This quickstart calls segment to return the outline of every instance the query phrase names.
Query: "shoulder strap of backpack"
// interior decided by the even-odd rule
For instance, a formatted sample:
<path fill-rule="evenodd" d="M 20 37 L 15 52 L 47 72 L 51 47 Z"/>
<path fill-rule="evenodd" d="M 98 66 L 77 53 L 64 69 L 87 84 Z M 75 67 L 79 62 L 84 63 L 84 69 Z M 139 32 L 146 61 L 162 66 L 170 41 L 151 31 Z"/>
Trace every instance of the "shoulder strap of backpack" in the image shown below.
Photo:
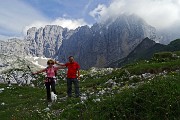
<path fill-rule="evenodd" d="M 55 67 L 53 65 L 53 70 L 54 70 L 55 76 L 57 76 L 57 70 L 54 69 Z M 48 67 L 46 67 L 46 72 L 47 74 Z"/>
<path fill-rule="evenodd" d="M 46 73 L 47 73 L 48 67 L 44 68 L 46 69 Z"/>
<path fill-rule="evenodd" d="M 53 67 L 55 75 L 56 77 L 57 75 L 57 69 L 56 71 L 54 65 Z"/>

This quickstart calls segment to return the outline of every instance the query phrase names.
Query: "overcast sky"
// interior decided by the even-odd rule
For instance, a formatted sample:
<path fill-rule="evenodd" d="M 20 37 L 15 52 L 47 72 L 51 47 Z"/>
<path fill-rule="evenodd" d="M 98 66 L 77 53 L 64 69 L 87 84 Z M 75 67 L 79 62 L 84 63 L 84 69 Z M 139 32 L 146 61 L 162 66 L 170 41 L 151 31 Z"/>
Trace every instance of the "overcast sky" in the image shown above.
<path fill-rule="evenodd" d="M 180 24 L 180 0 L 0 0 L 0 39 L 4 39 L 8 37 L 15 37 L 13 36 L 21 37 L 26 34 L 26 30 L 32 27 L 43 27 L 46 25 L 59 25 L 63 27 L 66 27 L 70 29 L 74 29 L 79 26 L 86 25 L 92 26 L 91 25 L 98 21 L 99 22 L 103 21 L 111 17 L 117 17 L 122 14 L 136 14 L 143 18 L 147 23 L 159 29 L 163 29 Z"/>

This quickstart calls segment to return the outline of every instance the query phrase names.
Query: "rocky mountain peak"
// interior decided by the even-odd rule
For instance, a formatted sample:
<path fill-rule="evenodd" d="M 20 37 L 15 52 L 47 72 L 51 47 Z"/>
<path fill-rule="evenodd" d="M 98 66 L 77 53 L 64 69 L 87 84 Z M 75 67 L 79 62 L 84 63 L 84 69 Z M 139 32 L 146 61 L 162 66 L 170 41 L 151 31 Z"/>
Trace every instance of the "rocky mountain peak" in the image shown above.
<path fill-rule="evenodd" d="M 82 69 L 87 69 L 91 67 L 103 67 L 112 62 L 123 58 L 127 56 L 138 44 L 142 42 L 143 39 L 147 37 L 151 38 L 156 38 L 156 32 L 155 28 L 151 26 L 146 23 L 140 18 L 134 15 L 123 15 L 115 19 L 110 19 L 102 23 L 96 23 L 91 27 L 87 26 L 83 26 L 78 28 L 74 30 L 69 30 L 60 26 L 54 25 L 47 25 L 44 27 L 39 28 L 33 27 L 28 30 L 24 41 L 21 47 L 17 46 L 22 49 L 21 53 L 32 56 L 43 56 L 49 58 L 58 58 L 59 61 L 63 62 L 67 62 L 67 58 L 71 55 L 74 56 L 76 61 L 80 64 Z M 2 46 L 1 50 L 5 50 L 6 48 Z M 15 44 L 14 50 L 12 51 L 16 51 L 15 48 L 17 49 Z M 5 43 L 0 43 L 3 44 Z M 4 45 L 7 46 L 9 45 Z M 10 49 L 12 48 L 7 48 Z"/>
<path fill-rule="evenodd" d="M 61 61 L 66 61 L 67 56 L 71 55 L 75 56 L 75 59 L 82 65 L 84 69 L 89 68 L 93 66 L 98 67 L 103 67 L 112 62 L 125 57 L 146 37 L 152 38 L 156 36 L 155 32 L 155 28 L 154 28 L 146 23 L 140 18 L 136 16 L 132 15 L 131 16 L 123 15 L 122 16 L 118 18 L 111 21 L 109 20 L 103 23 L 98 23 L 94 24 L 91 28 L 86 27 L 82 27 L 75 32 L 68 40 L 64 41 L 62 46 L 60 48 L 58 53 L 60 62 Z"/>

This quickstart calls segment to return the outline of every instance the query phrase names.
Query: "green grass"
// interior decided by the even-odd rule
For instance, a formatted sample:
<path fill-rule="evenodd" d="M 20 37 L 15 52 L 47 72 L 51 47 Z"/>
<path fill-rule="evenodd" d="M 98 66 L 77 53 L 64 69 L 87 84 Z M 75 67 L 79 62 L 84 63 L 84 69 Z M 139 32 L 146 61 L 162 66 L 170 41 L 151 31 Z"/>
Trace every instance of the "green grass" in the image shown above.
<path fill-rule="evenodd" d="M 180 119 L 180 72 L 176 70 L 180 70 L 180 59 L 169 59 L 162 62 L 154 59 L 148 61 L 140 61 L 136 63 L 127 65 L 121 68 L 108 73 L 101 70 L 93 74 L 90 70 L 86 71 L 82 71 L 83 77 L 80 81 L 80 89 L 81 93 L 84 93 L 89 96 L 87 100 L 83 102 L 81 102 L 80 98 L 65 98 L 66 94 L 66 81 L 63 81 L 60 76 L 58 83 L 56 87 L 58 98 L 57 102 L 53 103 L 49 111 L 44 111 L 47 106 L 46 97 L 46 91 L 43 85 L 43 81 L 44 77 L 40 75 L 34 83 L 38 87 L 34 88 L 27 86 L 21 86 L 13 85 L 12 87 L 8 87 L 4 84 L 0 84 L 0 88 L 6 88 L 0 95 L 0 118 L 3 120 L 15 119 L 16 120 L 34 120 L 41 119 L 45 120 L 51 119 L 58 120 L 81 119 L 104 120 L 108 119 L 127 120 L 169 120 L 176 120 Z M 141 77 L 141 74 L 149 72 L 155 76 L 146 79 Z M 110 80 L 115 82 L 119 85 L 113 85 L 105 83 Z M 102 95 L 97 94 L 103 90 L 107 92 Z M 158 75 L 165 70 L 167 74 Z M 97 101 L 95 102 L 96 99 L 100 99 L 100 102 Z M 129 78 L 134 75 L 136 77 Z M 2 105 L 3 102 L 6 105 Z M 60 75 L 62 73 L 57 73 Z"/>
<path fill-rule="evenodd" d="M 180 59 L 176 59 L 178 60 L 174 60 L 162 62 L 153 62 L 155 61 L 151 62 L 152 61 L 146 62 L 140 62 L 140 63 L 138 62 L 134 64 L 128 65 L 124 67 L 123 68 L 123 69 L 127 69 L 130 73 L 135 74 L 141 74 L 147 72 L 156 74 L 165 70 L 168 71 L 172 71 L 180 68 Z"/>
<path fill-rule="evenodd" d="M 82 104 L 74 107 L 73 109 L 65 111 L 62 115 L 61 118 L 72 119 L 91 119 L 96 120 L 96 119 L 100 120 L 111 119 L 120 119 L 125 120 L 123 119 L 132 120 L 136 119 L 141 120 L 152 120 L 157 119 L 155 120 L 170 119 L 179 119 L 180 117 L 179 110 L 180 112 L 180 74 L 176 75 L 178 76 L 174 76 L 170 75 L 166 77 L 159 77 L 145 84 L 140 86 L 136 89 L 126 89 L 120 94 L 107 98 L 104 101 L 98 102 L 87 101 L 86 104 Z"/>
<path fill-rule="evenodd" d="M 39 118 L 34 111 L 34 109 L 40 109 L 45 105 L 45 101 L 41 101 L 40 98 L 44 98 L 45 92 L 41 90 L 36 88 L 24 87 L 20 87 L 16 86 L 8 89 L 5 85 L 2 85 L 0 86 L 5 88 L 5 89 L 1 94 L 0 92 L 1 100 L 0 98 L 0 103 L 3 103 L 4 101 L 5 105 L 3 107 L 2 105 L 0 106 L 4 108 L 2 108 L 0 113 L 1 119 L 12 119 L 16 118 L 21 119 L 31 118 L 32 114 L 35 118 Z"/>

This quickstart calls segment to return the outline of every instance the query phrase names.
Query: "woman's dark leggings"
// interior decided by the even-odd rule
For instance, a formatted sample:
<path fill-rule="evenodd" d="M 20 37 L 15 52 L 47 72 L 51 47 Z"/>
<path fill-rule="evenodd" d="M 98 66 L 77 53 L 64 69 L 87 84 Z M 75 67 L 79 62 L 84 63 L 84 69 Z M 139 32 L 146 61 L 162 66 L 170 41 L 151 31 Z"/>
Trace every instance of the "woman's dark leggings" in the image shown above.
<path fill-rule="evenodd" d="M 46 78 L 49 80 L 45 82 L 46 89 L 47 93 L 47 100 L 50 101 L 51 101 L 51 92 L 50 94 L 51 90 L 55 93 L 53 94 L 56 94 L 55 86 L 55 82 L 54 78 Z M 50 90 L 50 88 L 51 88 L 51 89 Z"/>

